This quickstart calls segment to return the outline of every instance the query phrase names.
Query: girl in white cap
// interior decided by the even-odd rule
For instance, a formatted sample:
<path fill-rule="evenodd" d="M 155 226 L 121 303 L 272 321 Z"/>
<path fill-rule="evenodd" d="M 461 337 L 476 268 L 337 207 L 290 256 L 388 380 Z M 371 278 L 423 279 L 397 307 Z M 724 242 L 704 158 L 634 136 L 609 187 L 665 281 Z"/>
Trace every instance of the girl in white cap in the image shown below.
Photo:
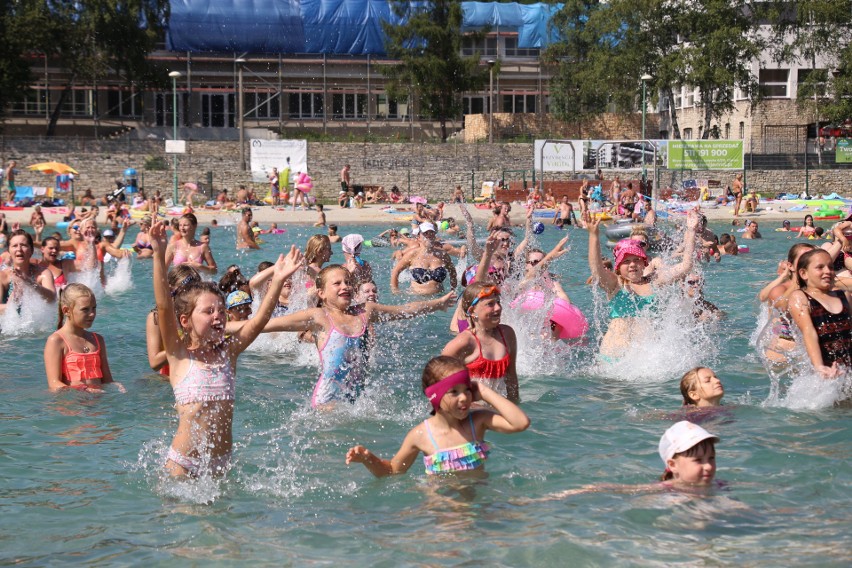
<path fill-rule="evenodd" d="M 661 480 L 675 486 L 692 485 L 711 485 L 716 473 L 715 444 L 720 439 L 692 422 L 681 421 L 668 428 L 661 438 L 659 445 L 659 453 L 666 467 Z"/>
<path fill-rule="evenodd" d="M 345 259 L 343 265 L 348 270 L 352 276 L 354 285 L 356 289 L 364 282 L 368 282 L 372 280 L 372 269 L 369 263 L 361 258 L 361 252 L 364 240 L 361 234 L 348 234 L 342 240 L 342 251 Z"/>

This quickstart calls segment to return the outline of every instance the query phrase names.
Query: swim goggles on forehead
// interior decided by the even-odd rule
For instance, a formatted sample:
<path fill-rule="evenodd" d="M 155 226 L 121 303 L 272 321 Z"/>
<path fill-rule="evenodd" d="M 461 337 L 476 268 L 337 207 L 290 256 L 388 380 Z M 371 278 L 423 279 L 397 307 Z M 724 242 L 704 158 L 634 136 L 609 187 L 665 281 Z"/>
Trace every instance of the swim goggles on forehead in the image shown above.
<path fill-rule="evenodd" d="M 474 307 L 481 300 L 493 296 L 499 296 L 500 292 L 499 288 L 496 286 L 489 286 L 491 287 L 484 288 L 479 292 L 470 305 L 467 311 L 468 316 Z"/>

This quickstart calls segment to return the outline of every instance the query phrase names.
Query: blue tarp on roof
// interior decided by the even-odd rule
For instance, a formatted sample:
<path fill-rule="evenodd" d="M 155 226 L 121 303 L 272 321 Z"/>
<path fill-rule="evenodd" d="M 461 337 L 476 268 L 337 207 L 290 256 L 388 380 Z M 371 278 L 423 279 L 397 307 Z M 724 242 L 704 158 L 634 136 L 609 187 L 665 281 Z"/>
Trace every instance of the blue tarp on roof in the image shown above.
<path fill-rule="evenodd" d="M 370 54 L 385 55 L 382 22 L 401 23 L 401 19 L 392 10 L 392 0 L 172 0 L 167 36 L 168 50 L 194 52 L 317 53 L 363 55 Z M 479 29 L 486 26 L 518 32 L 518 48 L 544 47 L 554 39 L 547 31 L 551 16 L 562 5 L 473 2 L 462 2 L 463 29 Z"/>

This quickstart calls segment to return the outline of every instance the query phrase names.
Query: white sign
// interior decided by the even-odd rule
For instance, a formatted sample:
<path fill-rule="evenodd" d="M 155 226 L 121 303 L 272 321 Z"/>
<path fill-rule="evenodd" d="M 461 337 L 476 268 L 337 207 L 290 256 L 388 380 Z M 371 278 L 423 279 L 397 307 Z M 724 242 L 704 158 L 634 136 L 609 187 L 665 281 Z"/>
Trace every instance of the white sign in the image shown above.
<path fill-rule="evenodd" d="M 537 171 L 554 172 L 571 172 L 577 170 L 576 164 L 578 163 L 575 150 L 576 148 L 571 141 L 548 141 L 545 146 L 545 140 L 535 140 L 535 168 Z M 582 158 L 582 147 L 581 145 L 579 158 Z"/>
<path fill-rule="evenodd" d="M 170 154 L 186 154 L 186 140 L 165 140 L 165 153 Z"/>
<path fill-rule="evenodd" d="M 273 168 L 277 168 L 279 172 L 289 167 L 292 177 L 301 172 L 307 172 L 307 140 L 275 140 L 251 139 L 250 144 L 251 151 L 250 158 L 250 166 L 253 182 L 266 182 Z"/>

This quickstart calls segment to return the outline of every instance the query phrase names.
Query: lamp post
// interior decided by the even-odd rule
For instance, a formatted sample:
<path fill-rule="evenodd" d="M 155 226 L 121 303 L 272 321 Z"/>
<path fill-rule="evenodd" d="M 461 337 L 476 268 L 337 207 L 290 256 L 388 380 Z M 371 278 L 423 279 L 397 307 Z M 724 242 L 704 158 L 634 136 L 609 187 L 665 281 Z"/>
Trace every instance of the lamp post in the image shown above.
<path fill-rule="evenodd" d="M 491 59 L 487 61 L 489 69 L 489 143 L 493 143 L 493 77 L 493 71 L 495 63 L 495 60 Z"/>
<path fill-rule="evenodd" d="M 646 123 L 646 83 L 654 78 L 647 73 L 642 75 L 640 79 L 642 84 L 642 113 L 641 134 L 643 142 L 642 143 L 642 174 L 643 184 L 647 185 L 647 179 L 645 155 L 645 149 L 646 129 L 645 127 Z"/>
<path fill-rule="evenodd" d="M 178 78 L 182 76 L 182 73 L 178 71 L 171 71 L 168 76 L 172 78 L 173 88 L 173 140 L 178 140 L 178 129 L 177 131 L 178 119 L 177 90 L 176 82 Z M 177 207 L 178 199 L 178 158 L 177 153 L 173 153 L 173 204 Z"/>
<path fill-rule="evenodd" d="M 238 118 L 240 157 L 240 168 L 242 172 L 246 170 L 244 136 L 244 113 L 243 80 L 243 64 L 245 63 L 245 59 L 239 58 L 235 60 L 238 67 Z"/>

